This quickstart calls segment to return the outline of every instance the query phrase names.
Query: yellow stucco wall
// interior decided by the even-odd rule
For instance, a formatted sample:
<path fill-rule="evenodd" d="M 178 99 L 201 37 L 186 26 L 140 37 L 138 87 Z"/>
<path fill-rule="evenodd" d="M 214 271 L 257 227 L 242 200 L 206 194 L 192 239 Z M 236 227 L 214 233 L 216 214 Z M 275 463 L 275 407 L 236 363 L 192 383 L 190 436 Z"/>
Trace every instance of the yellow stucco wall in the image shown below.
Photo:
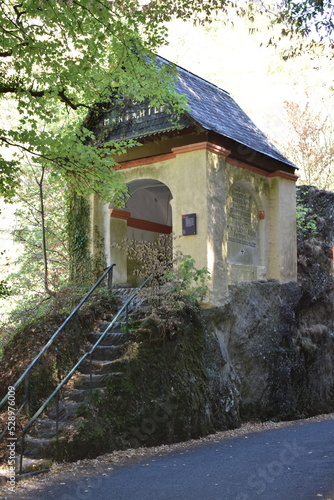
<path fill-rule="evenodd" d="M 212 279 L 210 283 L 211 295 L 208 300 L 210 304 L 219 304 L 227 298 L 229 284 L 244 281 L 263 279 L 276 279 L 283 282 L 296 280 L 295 185 L 293 181 L 282 177 L 271 177 L 229 164 L 223 156 L 203 148 L 198 150 L 177 153 L 175 157 L 162 161 L 126 169 L 123 172 L 127 183 L 142 179 L 153 179 L 166 185 L 172 193 L 172 222 L 174 241 L 174 249 L 194 258 L 198 269 L 208 266 Z M 230 220 L 228 208 L 235 185 L 248 194 L 256 210 L 264 214 L 264 218 L 256 222 L 257 233 L 256 256 L 256 265 L 229 262 L 228 253 Z M 93 211 L 93 220 L 99 224 L 104 235 L 108 264 L 113 258 L 119 268 L 115 275 L 122 283 L 126 277 L 126 264 L 124 254 L 110 250 L 111 241 L 126 239 L 126 221 L 110 221 L 109 209 L 104 204 L 98 208 L 96 201 L 92 203 Z M 182 214 L 197 213 L 197 235 L 182 236 Z"/>
<path fill-rule="evenodd" d="M 173 196 L 172 203 L 172 223 L 176 249 L 180 249 L 184 255 L 190 254 L 195 260 L 197 267 L 201 268 L 207 265 L 206 250 L 207 219 L 206 186 L 206 179 L 207 175 L 206 166 L 206 151 L 202 150 L 179 155 L 174 159 L 124 170 L 124 174 L 127 182 L 140 179 L 154 179 L 163 183 L 169 188 Z M 190 213 L 197 213 L 197 235 L 182 237 L 182 214 L 187 214 Z"/>

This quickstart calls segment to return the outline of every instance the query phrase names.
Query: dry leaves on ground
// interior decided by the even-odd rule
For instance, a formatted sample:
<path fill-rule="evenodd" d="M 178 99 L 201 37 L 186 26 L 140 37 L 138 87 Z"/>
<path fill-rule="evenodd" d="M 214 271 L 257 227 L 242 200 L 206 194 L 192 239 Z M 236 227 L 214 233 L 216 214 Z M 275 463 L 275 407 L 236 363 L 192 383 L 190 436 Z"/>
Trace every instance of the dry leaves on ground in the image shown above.
<path fill-rule="evenodd" d="M 15 489 L 15 493 L 11 494 L 6 486 L 0 488 L 0 498 L 3 500 L 18 499 L 24 499 L 25 493 L 29 494 L 33 491 L 37 492 L 39 488 L 51 485 L 55 480 L 59 482 L 71 479 L 78 479 L 93 475 L 107 475 L 108 470 L 113 470 L 114 466 L 120 466 L 144 459 L 184 450 L 204 444 L 234 438 L 252 433 L 286 427 L 297 423 L 301 425 L 308 422 L 313 422 L 334 419 L 334 414 L 327 414 L 309 418 L 293 421 L 275 422 L 271 421 L 256 423 L 247 423 L 236 429 L 219 432 L 205 437 L 184 442 L 158 446 L 149 448 L 141 448 L 116 451 L 109 454 L 105 454 L 93 459 L 86 459 L 71 463 L 54 463 L 48 473 L 34 476 L 18 481 Z"/>

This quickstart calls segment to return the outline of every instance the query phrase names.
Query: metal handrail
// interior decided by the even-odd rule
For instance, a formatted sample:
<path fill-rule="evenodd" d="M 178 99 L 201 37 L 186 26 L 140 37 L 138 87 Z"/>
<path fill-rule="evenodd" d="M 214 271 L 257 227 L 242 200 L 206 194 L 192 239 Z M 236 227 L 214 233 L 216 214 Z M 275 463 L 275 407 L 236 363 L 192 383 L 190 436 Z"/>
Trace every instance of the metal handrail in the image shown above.
<path fill-rule="evenodd" d="M 22 435 L 21 437 L 22 441 L 20 461 L 20 473 L 22 473 L 22 459 L 24 451 L 24 436 L 41 414 L 58 394 L 62 387 L 67 383 L 79 366 L 89 355 L 90 357 L 109 331 L 119 319 L 125 311 L 128 318 L 128 307 L 129 305 L 139 292 L 147 283 L 152 278 L 151 274 L 135 291 L 124 303 L 100 337 L 92 347 L 89 352 L 85 353 L 67 374 L 52 393 L 31 418 L 22 430 Z M 58 421 L 56 421 L 56 429 L 58 426 Z"/>
<path fill-rule="evenodd" d="M 57 394 L 64 384 L 68 381 L 79 366 L 87 357 L 92 355 L 96 348 L 101 342 L 105 336 L 118 320 L 138 293 L 146 284 L 151 278 L 150 275 L 136 290 L 126 301 L 111 321 L 106 329 L 90 350 L 89 352 L 85 353 L 66 375 L 53 392 L 44 403 L 36 412 L 30 420 L 23 429 L 22 432 L 24 433 L 28 431 L 38 417 L 45 409 L 51 401 Z"/>
<path fill-rule="evenodd" d="M 19 385 L 28 377 L 32 369 L 44 353 L 50 346 L 68 323 L 95 290 L 100 284 L 108 274 L 108 286 L 110 286 L 112 282 L 112 276 L 113 268 L 116 264 L 112 264 L 105 270 L 101 276 L 94 285 L 87 293 L 80 302 L 73 310 L 69 316 L 65 320 L 62 324 L 50 338 L 39 353 L 29 365 L 24 372 L 12 386 L 13 390 L 16 390 Z M 28 404 L 27 398 L 16 413 L 15 415 L 15 419 L 24 407 Z M 0 410 L 7 400 L 9 396 L 9 391 L 0 402 Z M 4 436 L 8 429 L 8 425 L 1 434 L 0 439 Z"/>

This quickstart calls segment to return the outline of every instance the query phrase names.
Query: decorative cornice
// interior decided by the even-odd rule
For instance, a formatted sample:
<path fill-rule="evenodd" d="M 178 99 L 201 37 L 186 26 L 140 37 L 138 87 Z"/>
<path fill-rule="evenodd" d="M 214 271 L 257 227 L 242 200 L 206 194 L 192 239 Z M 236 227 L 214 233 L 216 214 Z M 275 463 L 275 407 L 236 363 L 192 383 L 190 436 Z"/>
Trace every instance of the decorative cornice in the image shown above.
<path fill-rule="evenodd" d="M 116 170 L 121 170 L 148 165 L 159 162 L 175 159 L 176 155 L 195 151 L 204 150 L 223 156 L 228 164 L 247 170 L 261 176 L 269 178 L 278 177 L 296 182 L 299 177 L 294 174 L 280 170 L 272 172 L 268 172 L 245 162 L 235 159 L 231 157 L 231 151 L 219 145 L 206 141 L 204 142 L 200 142 L 172 148 L 172 152 L 158 155 L 151 156 L 122 162 L 112 168 Z"/>
<path fill-rule="evenodd" d="M 227 157 L 226 160 L 227 163 L 233 166 L 244 169 L 261 176 L 266 177 L 268 176 L 268 172 L 248 164 L 242 161 L 229 157 Z"/>
<path fill-rule="evenodd" d="M 231 165 L 247 170 L 261 176 L 268 178 L 278 177 L 287 179 L 294 182 L 298 181 L 298 176 L 291 173 L 286 172 L 279 170 L 280 171 L 269 172 L 262 170 L 258 168 L 236 159 L 230 157 L 226 157 L 226 162 Z"/>
<path fill-rule="evenodd" d="M 121 170 L 143 166 L 163 161 L 174 159 L 177 156 L 172 152 L 173 153 L 169 153 L 151 156 L 123 162 L 120 163 L 114 167 L 112 167 L 116 170 Z"/>
<path fill-rule="evenodd" d="M 274 177 L 279 177 L 294 181 L 295 182 L 297 181 L 299 177 L 297 175 L 282 171 L 277 171 L 269 173 L 268 173 L 267 177 L 271 178 Z"/>
<path fill-rule="evenodd" d="M 218 145 L 208 142 L 201 142 L 173 148 L 171 153 L 167 153 L 163 154 L 146 157 L 122 162 L 112 168 L 116 170 L 121 170 L 143 166 L 159 162 L 168 160 L 175 159 L 177 154 L 180 154 L 194 151 L 203 150 L 207 150 L 225 157 L 231 153 L 230 151 Z"/>
<path fill-rule="evenodd" d="M 228 150 L 221 146 L 208 142 L 199 142 L 201 143 L 196 143 L 178 147 L 172 148 L 172 152 L 176 154 L 180 154 L 185 153 L 201 150 L 207 150 L 225 157 L 232 153 Z"/>

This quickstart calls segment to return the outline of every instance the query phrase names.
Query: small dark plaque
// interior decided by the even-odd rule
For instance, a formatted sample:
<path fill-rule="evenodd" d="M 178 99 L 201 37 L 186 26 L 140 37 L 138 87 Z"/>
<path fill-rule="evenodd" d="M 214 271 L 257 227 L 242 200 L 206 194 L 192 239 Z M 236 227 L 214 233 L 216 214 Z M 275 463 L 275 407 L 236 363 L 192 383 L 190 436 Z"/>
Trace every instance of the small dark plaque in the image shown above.
<path fill-rule="evenodd" d="M 192 213 L 194 214 L 190 214 L 182 215 L 182 233 L 184 236 L 189 235 L 193 235 L 197 234 L 196 219 L 196 213 Z"/>

